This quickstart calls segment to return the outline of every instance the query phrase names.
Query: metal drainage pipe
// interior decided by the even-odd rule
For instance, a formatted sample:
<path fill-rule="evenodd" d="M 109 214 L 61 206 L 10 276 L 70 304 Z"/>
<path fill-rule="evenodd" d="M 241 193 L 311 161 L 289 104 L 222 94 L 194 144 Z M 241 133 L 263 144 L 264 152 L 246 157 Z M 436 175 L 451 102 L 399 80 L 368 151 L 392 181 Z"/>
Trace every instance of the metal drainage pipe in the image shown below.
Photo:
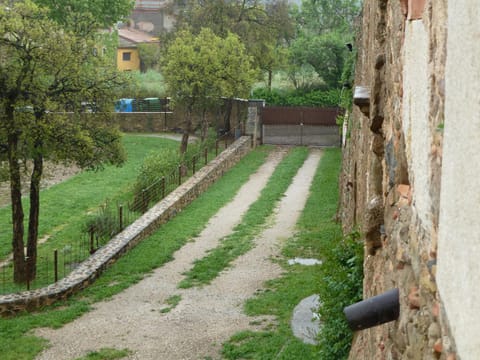
<path fill-rule="evenodd" d="M 351 305 L 344 308 L 343 310 L 350 328 L 354 331 L 361 330 L 376 326 L 388 322 L 393 321 L 398 319 L 400 311 L 399 294 L 399 289 L 395 288 L 384 293 Z"/>

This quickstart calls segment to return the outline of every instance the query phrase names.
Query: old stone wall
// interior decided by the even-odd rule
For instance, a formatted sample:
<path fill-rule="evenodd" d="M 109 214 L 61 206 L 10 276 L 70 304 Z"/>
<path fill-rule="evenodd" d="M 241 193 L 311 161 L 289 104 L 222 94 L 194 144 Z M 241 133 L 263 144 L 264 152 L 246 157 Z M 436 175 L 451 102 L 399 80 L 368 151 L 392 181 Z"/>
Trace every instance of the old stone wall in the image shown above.
<path fill-rule="evenodd" d="M 181 131 L 185 126 L 185 111 L 178 106 L 170 113 L 152 112 L 118 113 L 114 113 L 114 121 L 118 124 L 121 131 L 128 132 L 150 132 Z M 217 129 L 223 129 L 228 125 L 232 131 L 236 128 L 244 129 L 248 114 L 248 101 L 241 99 L 233 99 L 230 107 L 227 100 L 220 106 L 213 110 L 206 113 L 205 115 L 207 123 Z M 194 126 L 200 126 L 201 122 L 201 114 L 195 114 L 193 118 Z"/>
<path fill-rule="evenodd" d="M 114 237 L 108 244 L 98 250 L 89 258 L 82 263 L 69 275 L 56 283 L 45 288 L 14 294 L 0 296 L 0 316 L 8 316 L 24 310 L 30 310 L 49 305 L 61 299 L 66 298 L 90 285 L 100 276 L 102 272 L 130 249 L 153 232 L 162 224 L 169 220 L 201 194 L 207 188 L 250 151 L 251 143 L 251 137 L 242 137 L 204 167 L 198 171 L 182 185 L 145 213 L 142 217 L 129 226 L 122 232 Z"/>
<path fill-rule="evenodd" d="M 444 132 L 446 95 L 445 82 L 445 67 L 447 60 L 448 9 L 446 0 L 364 0 L 363 5 L 363 23 L 356 45 L 358 52 L 355 85 L 369 89 L 369 104 L 355 106 L 349 120 L 347 140 L 344 152 L 341 186 L 341 216 L 345 233 L 359 229 L 365 241 L 364 284 L 364 299 L 394 288 L 400 289 L 400 315 L 399 320 L 356 333 L 350 359 L 450 359 L 459 358 L 452 330 L 452 318 L 447 316 L 449 309 L 442 300 L 445 296 L 436 280 L 440 223 L 441 195 Z M 474 359 L 473 353 L 464 353 L 462 359 Z"/>
<path fill-rule="evenodd" d="M 133 113 L 123 113 L 114 113 L 114 121 L 119 127 L 122 132 L 138 132 L 142 133 L 155 132 L 161 132 L 168 131 L 177 127 L 178 120 L 174 117 L 172 113 L 137 112 Z"/>

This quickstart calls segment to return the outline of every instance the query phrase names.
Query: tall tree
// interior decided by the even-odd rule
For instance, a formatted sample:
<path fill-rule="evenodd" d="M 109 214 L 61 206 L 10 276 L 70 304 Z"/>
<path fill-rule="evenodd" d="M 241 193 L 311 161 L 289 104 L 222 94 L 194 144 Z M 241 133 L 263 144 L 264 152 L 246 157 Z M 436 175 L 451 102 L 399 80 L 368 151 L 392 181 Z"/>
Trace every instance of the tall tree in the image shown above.
<path fill-rule="evenodd" d="M 223 0 L 187 0 L 176 0 L 177 5 L 184 10 L 177 13 L 177 29 L 189 28 L 192 32 L 197 33 L 203 28 L 210 28 L 216 35 L 224 37 L 230 32 L 236 34 L 243 43 L 249 55 L 253 57 L 256 67 L 269 74 L 270 78 L 274 70 L 280 67 L 282 57 L 278 56 L 281 51 L 277 50 L 286 45 L 294 35 L 295 28 L 292 19 L 289 14 L 289 6 L 287 0 L 276 1 L 272 0 L 265 1 L 257 0 L 237 0 L 233 1 Z"/>
<path fill-rule="evenodd" d="M 62 27 L 49 17 L 49 12 L 28 1 L 16 3 L 12 8 L 1 6 L 0 13 L 0 45 L 0 148 L 8 163 L 12 209 L 12 241 L 14 264 L 14 281 L 22 282 L 35 277 L 39 215 L 40 211 L 40 184 L 45 160 L 73 162 L 84 168 L 95 168 L 106 162 L 121 164 L 124 159 L 119 132 L 100 118 L 108 118 L 108 111 L 100 113 L 96 119 L 87 118 L 78 113 L 82 100 L 102 106 L 104 98 L 109 98 L 116 85 L 123 82 L 110 59 L 96 56 L 94 50 L 94 37 L 75 33 Z M 33 168 L 30 178 L 30 211 L 28 219 L 27 246 L 27 257 L 24 253 L 25 236 L 24 221 L 25 215 L 22 201 L 21 170 L 22 159 L 31 160 Z M 65 113 L 66 106 L 75 112 L 70 115 Z"/>
<path fill-rule="evenodd" d="M 135 0 L 32 0 L 37 4 L 49 9 L 49 17 L 64 27 L 77 30 L 81 30 L 89 32 L 96 31 L 100 28 L 107 28 L 126 18 L 131 12 L 135 4 Z"/>
<path fill-rule="evenodd" d="M 169 45 L 162 63 L 162 71 L 174 105 L 182 107 L 185 111 L 184 130 L 180 150 L 182 154 L 186 151 L 189 135 L 193 128 L 193 115 L 194 111 L 201 113 L 215 103 L 219 101 L 221 96 L 229 98 L 247 96 L 255 77 L 255 73 L 251 65 L 251 59 L 246 53 L 245 48 L 236 35 L 230 33 L 224 38 L 215 35 L 211 29 L 203 28 L 197 36 L 186 30 L 180 31 L 174 41 Z"/>
<path fill-rule="evenodd" d="M 141 72 L 145 72 L 150 69 L 157 69 L 159 64 L 159 60 L 161 51 L 158 45 L 159 44 L 141 43 L 143 44 L 138 44 L 138 48 L 141 65 Z"/>
<path fill-rule="evenodd" d="M 359 13 L 361 2 L 360 0 L 338 0 L 334 1 L 328 0 L 303 0 L 301 14 L 303 26 L 305 30 L 312 34 L 322 34 L 334 31 L 352 34 L 354 29 L 354 22 Z"/>
<path fill-rule="evenodd" d="M 305 64 L 309 64 L 321 78 L 327 87 L 332 88 L 338 88 L 341 84 L 342 75 L 346 58 L 348 55 L 348 51 L 345 45 L 345 39 L 343 35 L 336 32 L 330 32 L 320 35 L 309 35 L 304 34 L 298 38 L 292 44 L 290 48 L 291 55 L 295 62 L 300 66 Z"/>
<path fill-rule="evenodd" d="M 354 22 L 360 11 L 360 0 L 340 0 L 333 2 L 329 0 L 303 0 L 301 9 L 294 14 L 297 20 L 297 36 L 289 48 L 293 69 L 308 66 L 312 67 L 324 82 L 326 86 L 331 88 L 340 87 L 342 83 L 342 75 L 350 56 L 345 44 L 353 42 L 354 32 Z"/>

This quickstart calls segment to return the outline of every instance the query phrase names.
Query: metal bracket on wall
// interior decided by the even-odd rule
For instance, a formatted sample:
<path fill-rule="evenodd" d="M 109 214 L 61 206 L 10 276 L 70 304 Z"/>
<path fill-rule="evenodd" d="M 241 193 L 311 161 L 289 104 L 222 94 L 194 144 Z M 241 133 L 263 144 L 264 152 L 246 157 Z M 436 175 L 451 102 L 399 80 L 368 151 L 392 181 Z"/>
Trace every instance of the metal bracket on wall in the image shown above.
<path fill-rule="evenodd" d="M 364 115 L 369 116 L 370 106 L 370 90 L 368 87 L 364 86 L 356 86 L 354 90 L 354 92 L 353 103 L 359 107 L 361 111 Z"/>

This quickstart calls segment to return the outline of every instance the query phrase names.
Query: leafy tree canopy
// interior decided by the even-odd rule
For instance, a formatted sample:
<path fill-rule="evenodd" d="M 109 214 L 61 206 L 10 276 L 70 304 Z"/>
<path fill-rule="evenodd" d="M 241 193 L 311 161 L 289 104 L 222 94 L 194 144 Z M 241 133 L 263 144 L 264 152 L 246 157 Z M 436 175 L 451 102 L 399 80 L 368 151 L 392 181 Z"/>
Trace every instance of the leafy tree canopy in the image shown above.
<path fill-rule="evenodd" d="M 139 54 L 141 61 L 141 69 L 143 73 L 150 69 L 156 69 L 158 66 L 161 52 L 160 48 L 157 44 L 144 43 L 138 44 L 138 48 Z"/>
<path fill-rule="evenodd" d="M 360 0 L 303 0 L 301 11 L 298 15 L 297 19 L 297 23 L 303 30 L 313 34 L 321 34 L 334 31 L 351 35 L 353 33 L 355 20 L 359 13 L 361 2 Z"/>
<path fill-rule="evenodd" d="M 297 26 L 297 35 L 289 48 L 290 68 L 291 77 L 295 78 L 297 72 L 306 66 L 311 66 L 329 88 L 337 88 L 350 79 L 352 72 L 352 55 L 346 47 L 346 43 L 353 43 L 355 19 L 360 11 L 360 0 L 340 0 L 336 1 L 324 0 L 303 0 L 301 9 L 294 10 Z"/>
<path fill-rule="evenodd" d="M 83 30 L 97 29 L 99 27 L 107 28 L 113 25 L 117 22 L 127 17 L 132 11 L 135 1 L 133 0 L 33 0 L 37 4 L 43 6 L 49 9 L 49 15 L 52 19 L 66 27 L 77 26 L 82 23 Z"/>
<path fill-rule="evenodd" d="M 170 45 L 163 60 L 162 70 L 173 101 L 177 103 L 189 104 L 191 106 L 201 105 L 210 101 L 217 101 L 221 97 L 247 97 L 255 76 L 251 57 L 247 54 L 244 46 L 238 37 L 230 32 L 225 38 L 215 35 L 211 29 L 203 28 L 197 36 L 186 30 L 180 31 L 175 39 Z"/>
<path fill-rule="evenodd" d="M 282 58 L 278 56 L 277 48 L 283 46 L 294 37 L 295 27 L 289 13 L 289 6 L 287 0 L 274 1 L 244 0 L 229 1 L 225 0 L 207 0 L 203 1 L 193 0 L 177 0 L 176 2 L 183 10 L 177 16 L 177 29 L 189 28 L 193 33 L 199 33 L 202 28 L 210 28 L 217 36 L 224 37 L 230 32 L 236 34 L 243 43 L 247 51 L 254 59 L 256 67 L 266 71 L 272 71 L 280 66 Z"/>
<path fill-rule="evenodd" d="M 187 147 L 188 135 L 192 128 L 192 115 L 194 111 L 202 113 L 219 102 L 220 98 L 247 97 L 256 76 L 256 72 L 252 67 L 252 59 L 246 52 L 245 48 L 236 34 L 228 33 L 225 38 L 216 35 L 211 29 L 204 28 L 196 35 L 187 30 L 179 31 L 174 41 L 169 45 L 162 62 L 162 71 L 173 103 L 185 109 L 186 113 L 185 117 L 184 136 L 182 140 L 181 153 L 185 152 Z"/>
<path fill-rule="evenodd" d="M 117 72 L 111 58 L 94 55 L 94 30 L 80 34 L 65 28 L 50 18 L 48 9 L 41 8 L 30 1 L 17 2 L 13 7 L 0 6 L 0 62 L 0 158 L 8 163 L 12 205 L 14 276 L 18 283 L 35 277 L 36 252 L 40 204 L 39 187 L 45 160 L 73 162 L 84 168 L 97 168 L 105 162 L 120 164 L 125 158 L 120 142 L 120 133 L 108 123 L 111 99 L 116 87 L 124 82 L 122 75 Z M 30 204 L 27 240 L 27 258 L 24 253 L 24 216 L 20 170 L 21 164 L 25 159 L 34 163 L 30 178 Z M 88 117 L 79 113 L 83 102 L 101 111 L 95 116 Z M 73 112 L 67 115 L 66 109 Z"/>
<path fill-rule="evenodd" d="M 300 66 L 307 64 L 311 65 L 326 85 L 330 88 L 336 88 L 340 86 L 346 57 L 348 56 L 348 51 L 345 45 L 344 37 L 340 34 L 336 32 L 329 32 L 321 35 L 308 35 L 304 34 L 296 39 L 290 48 L 292 58 L 297 65 Z"/>

